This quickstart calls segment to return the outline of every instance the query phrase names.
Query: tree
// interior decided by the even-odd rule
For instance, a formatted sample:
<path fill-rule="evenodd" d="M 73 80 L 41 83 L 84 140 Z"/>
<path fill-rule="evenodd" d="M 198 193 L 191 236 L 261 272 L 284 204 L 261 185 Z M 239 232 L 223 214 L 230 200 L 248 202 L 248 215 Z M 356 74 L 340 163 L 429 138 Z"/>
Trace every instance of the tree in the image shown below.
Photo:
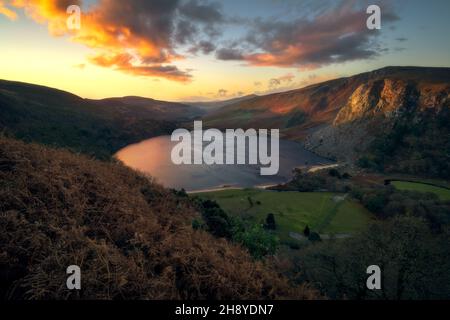
<path fill-rule="evenodd" d="M 238 243 L 247 248 L 250 254 L 256 259 L 262 259 L 264 256 L 275 253 L 278 245 L 278 239 L 272 234 L 263 229 L 260 225 L 256 224 L 248 228 L 239 228 L 240 231 L 236 232 L 233 236 L 233 240 Z"/>
<path fill-rule="evenodd" d="M 252 198 L 249 196 L 248 195 L 247 199 L 249 203 L 251 209 L 254 205 Z"/>
<path fill-rule="evenodd" d="M 231 220 L 226 213 L 215 201 L 207 200 L 203 200 L 199 199 L 199 208 L 202 214 L 203 219 L 208 227 L 208 231 L 217 237 L 232 238 L 232 227 Z"/>
<path fill-rule="evenodd" d="M 371 224 L 365 232 L 352 238 L 339 241 L 327 241 L 307 249 L 299 261 L 300 267 L 305 273 L 306 279 L 319 289 L 331 299 L 381 299 L 385 300 L 412 299 L 447 299 L 450 295 L 450 262 L 448 258 L 450 251 L 449 233 L 435 235 L 431 232 L 427 223 L 423 219 L 409 216 L 400 216 L 384 221 L 379 221 Z M 378 265 L 382 271 L 382 290 L 369 290 L 366 285 L 367 275 L 366 270 L 369 265 Z"/>
<path fill-rule="evenodd" d="M 333 168 L 329 170 L 328 173 L 331 177 L 341 178 L 341 176 L 338 170 L 337 170 Z"/>
<path fill-rule="evenodd" d="M 310 229 L 308 225 L 307 224 L 303 232 L 304 236 L 308 238 L 310 235 Z"/>
<path fill-rule="evenodd" d="M 276 226 L 275 217 L 273 213 L 269 213 L 266 218 L 265 228 L 269 230 L 276 230 Z"/>

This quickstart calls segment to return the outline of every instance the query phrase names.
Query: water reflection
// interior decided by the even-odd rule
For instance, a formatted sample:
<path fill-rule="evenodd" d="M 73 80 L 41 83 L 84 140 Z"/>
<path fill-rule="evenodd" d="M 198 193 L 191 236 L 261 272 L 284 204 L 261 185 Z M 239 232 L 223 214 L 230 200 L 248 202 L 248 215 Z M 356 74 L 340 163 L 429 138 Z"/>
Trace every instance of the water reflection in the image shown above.
<path fill-rule="evenodd" d="M 291 177 L 292 169 L 298 166 L 327 164 L 331 162 L 304 149 L 300 143 L 280 139 L 279 147 L 280 159 L 280 170 L 276 176 L 260 176 L 260 165 L 174 165 L 171 160 L 172 147 L 178 142 L 172 142 L 169 136 L 159 136 L 126 147 L 117 153 L 116 157 L 129 167 L 153 176 L 162 184 L 167 187 L 179 189 L 183 188 L 189 191 L 194 191 L 228 186 L 241 187 L 251 187 L 285 182 Z M 201 149 L 202 145 L 195 145 L 194 148 Z"/>

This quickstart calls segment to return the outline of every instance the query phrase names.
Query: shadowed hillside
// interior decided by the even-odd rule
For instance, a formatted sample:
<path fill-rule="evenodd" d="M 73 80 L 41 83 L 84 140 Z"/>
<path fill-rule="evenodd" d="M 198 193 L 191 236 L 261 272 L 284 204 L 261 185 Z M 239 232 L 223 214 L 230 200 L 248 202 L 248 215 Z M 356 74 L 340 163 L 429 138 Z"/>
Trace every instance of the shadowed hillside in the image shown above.
<path fill-rule="evenodd" d="M 133 117 L 141 119 L 148 119 L 172 121 L 187 121 L 203 115 L 204 111 L 194 106 L 179 103 L 162 101 L 153 99 L 134 96 L 126 96 L 128 97 L 114 98 L 108 98 L 100 100 L 88 100 L 91 102 L 103 106 L 111 108 L 115 111 L 127 117 Z"/>
<path fill-rule="evenodd" d="M 66 152 L 0 137 L 0 298 L 5 299 L 238 299 L 309 298 L 317 297 L 315 292 L 303 286 L 293 288 L 270 268 L 252 260 L 244 250 L 222 239 L 218 239 L 203 231 L 193 231 L 191 221 L 197 215 L 185 198 L 180 198 L 149 180 L 118 164 L 100 162 Z M 80 265 L 82 273 L 82 290 L 74 292 L 66 289 L 66 267 L 73 264 Z"/>
<path fill-rule="evenodd" d="M 32 141 L 54 146 L 69 148 L 74 151 L 92 155 L 101 159 L 106 159 L 123 147 L 150 137 L 172 132 L 177 126 L 175 121 L 184 121 L 191 111 L 195 113 L 195 109 L 181 104 L 171 103 L 142 98 L 123 98 L 100 100 L 87 100 L 66 92 L 46 87 L 17 82 L 5 81 L 0 81 L 0 131 L 26 141 Z"/>
<path fill-rule="evenodd" d="M 185 105 L 186 104 L 193 107 L 201 109 L 203 112 L 208 113 L 216 111 L 221 108 L 246 101 L 254 98 L 258 96 L 254 94 L 250 95 L 248 95 L 230 99 L 224 100 L 215 101 L 197 102 L 185 102 Z"/>

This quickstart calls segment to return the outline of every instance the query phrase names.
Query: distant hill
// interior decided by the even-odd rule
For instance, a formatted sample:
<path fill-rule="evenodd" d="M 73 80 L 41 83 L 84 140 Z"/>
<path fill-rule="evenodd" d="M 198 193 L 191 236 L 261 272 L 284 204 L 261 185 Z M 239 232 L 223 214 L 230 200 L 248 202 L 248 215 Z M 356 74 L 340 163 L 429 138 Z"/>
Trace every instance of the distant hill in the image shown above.
<path fill-rule="evenodd" d="M 163 101 L 134 96 L 125 96 L 127 97 L 115 98 L 108 98 L 100 100 L 88 100 L 96 104 L 112 108 L 116 111 L 126 116 L 137 117 L 141 119 L 149 119 L 169 121 L 187 121 L 205 114 L 203 110 L 194 106 L 180 103 Z"/>
<path fill-rule="evenodd" d="M 195 107 L 199 108 L 205 112 L 209 113 L 217 110 L 223 107 L 231 105 L 238 103 L 255 98 L 257 95 L 252 94 L 254 95 L 248 95 L 231 99 L 215 101 L 199 102 L 184 102 L 184 104 Z"/>
<path fill-rule="evenodd" d="M 65 151 L 56 150 L 35 144 L 27 144 L 0 136 L 0 205 L 2 214 L 0 224 L 0 300 L 49 299 L 113 299 L 117 300 L 180 299 L 252 299 L 294 299 L 319 298 L 317 292 L 303 285 L 292 286 L 272 268 L 261 262 L 255 262 L 245 250 L 222 239 L 216 238 L 202 230 L 194 230 L 191 225 L 193 219 L 199 216 L 185 197 L 180 197 L 120 164 L 96 161 Z M 66 287 L 66 267 L 77 264 L 82 271 L 82 289 L 69 291 Z"/>
<path fill-rule="evenodd" d="M 115 98 L 100 100 L 83 99 L 70 93 L 52 88 L 25 83 L 0 80 L 0 132 L 28 141 L 33 141 L 50 145 L 68 148 L 74 151 L 92 155 L 98 158 L 106 159 L 126 145 L 157 135 L 171 133 L 177 126 L 177 121 L 185 121 L 199 114 L 199 110 L 185 105 L 136 97 Z"/>
<path fill-rule="evenodd" d="M 450 104 L 450 68 L 406 67 L 388 67 L 345 78 L 328 81 L 297 90 L 257 97 L 230 105 L 215 111 L 205 117 L 206 126 L 224 128 L 280 128 L 283 136 L 287 138 L 304 141 L 308 148 L 324 156 L 341 159 L 354 160 L 382 133 L 390 132 L 398 122 L 418 122 L 422 119 L 435 119 L 443 117 Z M 446 132 L 442 132 L 445 138 Z"/>

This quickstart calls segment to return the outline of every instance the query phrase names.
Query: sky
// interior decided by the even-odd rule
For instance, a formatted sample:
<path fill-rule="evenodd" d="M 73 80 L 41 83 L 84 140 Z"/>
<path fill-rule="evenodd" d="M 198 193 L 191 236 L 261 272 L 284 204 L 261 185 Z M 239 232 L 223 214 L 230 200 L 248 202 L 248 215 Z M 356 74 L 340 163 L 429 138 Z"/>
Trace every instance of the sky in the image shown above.
<path fill-rule="evenodd" d="M 450 1 L 444 0 L 377 1 L 373 0 L 231 0 L 217 1 L 195 0 L 89 0 L 0 0 L 0 79 L 28 82 L 65 90 L 86 98 L 99 98 L 134 95 L 173 101 L 194 101 L 223 100 L 249 94 L 265 94 L 299 88 L 326 80 L 373 70 L 386 66 L 401 65 L 450 67 L 450 44 L 448 33 L 450 29 Z M 366 23 L 369 16 L 365 10 L 374 3 L 381 8 L 381 30 L 368 30 Z M 68 21 L 74 21 L 67 8 L 72 5 L 80 6 L 80 29 L 69 28 Z"/>

